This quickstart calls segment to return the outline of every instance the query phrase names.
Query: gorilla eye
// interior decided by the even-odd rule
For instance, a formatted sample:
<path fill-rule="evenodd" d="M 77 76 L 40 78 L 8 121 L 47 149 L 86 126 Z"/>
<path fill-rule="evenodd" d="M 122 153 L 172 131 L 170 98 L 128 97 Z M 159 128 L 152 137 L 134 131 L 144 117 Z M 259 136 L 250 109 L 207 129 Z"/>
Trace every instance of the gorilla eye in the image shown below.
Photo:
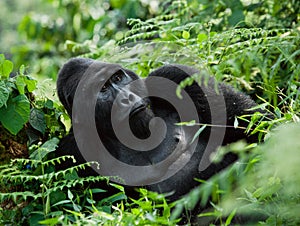
<path fill-rule="evenodd" d="M 107 90 L 109 85 L 106 83 L 102 86 L 101 92 L 103 92 Z"/>
<path fill-rule="evenodd" d="M 118 71 L 117 73 L 113 75 L 112 80 L 112 81 L 116 83 L 122 81 L 124 76 L 124 75 L 123 71 Z"/>
<path fill-rule="evenodd" d="M 123 80 L 122 79 L 121 75 L 117 75 L 115 78 L 115 80 L 119 81 Z"/>

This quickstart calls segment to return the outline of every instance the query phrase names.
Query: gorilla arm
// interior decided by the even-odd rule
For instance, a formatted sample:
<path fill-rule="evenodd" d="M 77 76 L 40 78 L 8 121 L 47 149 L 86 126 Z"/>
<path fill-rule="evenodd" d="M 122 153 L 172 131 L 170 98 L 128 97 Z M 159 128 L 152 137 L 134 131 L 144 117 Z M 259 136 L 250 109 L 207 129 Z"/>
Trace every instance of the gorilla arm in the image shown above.
<path fill-rule="evenodd" d="M 149 76 L 156 76 L 166 78 L 171 80 L 179 85 L 184 80 L 198 73 L 200 78 L 200 83 L 195 81 L 190 85 L 186 86 L 184 89 L 192 98 L 196 106 L 201 123 L 206 124 L 211 124 L 211 106 L 216 105 L 222 102 L 222 98 L 224 98 L 226 110 L 219 108 L 217 114 L 226 114 L 226 124 L 216 125 L 211 126 L 226 126 L 226 133 L 224 139 L 223 145 L 242 139 L 244 139 L 250 142 L 257 142 L 257 136 L 248 136 L 243 128 L 247 127 L 247 122 L 243 121 L 239 121 L 239 128 L 234 128 L 234 123 L 237 116 L 250 115 L 257 111 L 265 114 L 266 112 L 260 109 L 252 110 L 250 109 L 257 106 L 257 105 L 250 97 L 241 92 L 235 90 L 230 86 L 220 82 L 215 81 L 214 77 L 209 77 L 193 67 L 182 65 L 173 65 L 168 65 L 160 67 L 149 74 Z M 158 90 L 164 87 L 157 87 L 157 92 L 162 92 Z M 249 120 L 251 116 L 245 118 Z"/>

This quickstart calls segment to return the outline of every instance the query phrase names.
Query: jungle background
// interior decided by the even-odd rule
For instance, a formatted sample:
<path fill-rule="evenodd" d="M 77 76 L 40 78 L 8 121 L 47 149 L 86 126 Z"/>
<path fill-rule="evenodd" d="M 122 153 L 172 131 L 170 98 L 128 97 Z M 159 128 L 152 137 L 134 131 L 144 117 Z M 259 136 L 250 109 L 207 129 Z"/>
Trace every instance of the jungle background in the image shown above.
<path fill-rule="evenodd" d="M 239 216 L 254 216 L 254 223 L 262 225 L 300 225 L 300 154 L 300 118 L 300 47 L 300 2 L 296 0 L 269 0 L 265 1 L 249 0 L 179 0 L 175 1 L 147 0 L 36 0 L 28 1 L 2 0 L 0 4 L 0 192 L 0 225 L 39 225 L 97 224 L 106 225 L 161 225 L 192 224 L 191 210 L 196 206 L 204 207 L 198 214 L 197 225 L 237 225 Z M 127 197 L 122 186 L 111 184 L 120 191 L 99 201 L 92 197 L 98 193 L 106 193 L 102 189 L 89 188 L 88 183 L 108 179 L 103 177 L 80 178 L 76 173 L 90 163 L 57 172 L 54 166 L 73 156 L 55 158 L 54 153 L 60 139 L 67 134 L 70 127 L 70 119 L 56 97 L 55 83 L 59 69 L 67 59 L 78 56 L 119 63 L 145 78 L 151 70 L 168 63 L 180 63 L 206 69 L 216 79 L 230 84 L 236 89 L 247 93 L 263 108 L 275 117 L 271 120 L 265 120 L 261 114 L 252 115 L 247 132 L 259 134 L 261 143 L 249 145 L 241 141 L 219 150 L 215 161 L 220 161 L 226 153 L 233 152 L 239 155 L 238 161 L 207 181 L 199 180 L 199 186 L 177 202 L 170 203 L 165 196 L 140 189 L 140 198 L 134 199 Z M 185 220 L 180 220 L 184 214 Z"/>

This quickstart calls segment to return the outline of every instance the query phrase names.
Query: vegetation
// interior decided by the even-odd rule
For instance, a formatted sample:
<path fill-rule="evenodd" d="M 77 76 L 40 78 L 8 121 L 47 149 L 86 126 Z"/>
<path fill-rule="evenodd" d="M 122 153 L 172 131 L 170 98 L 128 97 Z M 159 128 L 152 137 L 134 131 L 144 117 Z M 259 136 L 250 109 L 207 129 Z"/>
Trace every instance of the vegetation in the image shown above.
<path fill-rule="evenodd" d="M 199 202 L 206 209 L 199 213 L 199 225 L 234 225 L 236 216 L 263 216 L 254 224 L 269 225 L 300 225 L 300 174 L 300 142 L 298 137 L 300 133 L 300 49 L 300 2 L 296 0 L 279 1 L 275 0 L 264 1 L 248 0 L 203 0 L 154 1 L 63 0 L 26 1 L 6 0 L 0 2 L 0 40 L 2 48 L 0 59 L 0 225 L 49 225 L 66 224 L 88 225 L 92 224 L 115 225 L 176 225 L 184 212 L 188 219 L 183 223 L 189 224 L 189 211 Z M 236 152 L 240 160 L 207 181 L 198 180 L 200 185 L 176 203 L 169 203 L 166 196 L 139 189 L 140 198 L 134 199 L 127 197 L 122 186 L 111 183 L 107 177 L 95 177 L 81 178 L 76 174 L 92 162 L 61 171 L 55 171 L 55 165 L 74 157 L 70 156 L 55 158 L 53 153 L 59 141 L 68 131 L 71 121 L 56 98 L 54 82 L 59 68 L 71 56 L 83 56 L 110 62 L 117 62 L 143 76 L 147 76 L 149 71 L 166 63 L 180 63 L 207 69 L 217 80 L 229 83 L 236 88 L 252 96 L 255 101 L 275 116 L 272 121 L 263 121 L 261 115 L 254 113 L 249 124 L 248 133 L 258 133 L 262 143 L 249 145 L 241 141 L 219 150 L 214 161 L 221 161 L 225 153 Z M 97 201 L 94 196 L 105 191 L 100 188 L 89 188 L 89 182 L 103 180 L 120 191 Z"/>

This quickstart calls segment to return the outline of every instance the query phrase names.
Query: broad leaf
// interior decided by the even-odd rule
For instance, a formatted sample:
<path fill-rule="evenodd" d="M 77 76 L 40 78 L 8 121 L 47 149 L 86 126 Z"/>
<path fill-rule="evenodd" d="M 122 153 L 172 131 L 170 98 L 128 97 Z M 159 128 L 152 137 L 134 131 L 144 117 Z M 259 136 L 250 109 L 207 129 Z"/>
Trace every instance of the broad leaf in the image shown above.
<path fill-rule="evenodd" d="M 11 61 L 7 60 L 1 60 L 0 67 L 0 76 L 2 76 L 6 78 L 8 78 L 13 69 L 13 63 Z"/>
<path fill-rule="evenodd" d="M 33 79 L 29 78 L 31 77 L 26 77 L 25 80 L 25 82 L 27 86 L 27 90 L 30 92 L 34 91 L 36 89 L 37 81 Z"/>
<path fill-rule="evenodd" d="M 55 137 L 50 140 L 46 141 L 43 145 L 33 152 L 30 156 L 31 159 L 37 160 L 41 160 L 49 153 L 55 151 L 57 146 L 59 142 L 59 139 Z"/>
<path fill-rule="evenodd" d="M 9 95 L 11 91 L 6 85 L 4 82 L 5 81 L 0 81 L 0 109 L 2 106 L 6 106 L 7 100 L 8 102 Z"/>
<path fill-rule="evenodd" d="M 45 114 L 41 110 L 34 108 L 32 108 L 30 113 L 30 117 L 29 122 L 33 128 L 39 131 L 43 134 L 44 134 L 46 129 L 46 125 Z"/>
<path fill-rule="evenodd" d="M 26 84 L 24 80 L 24 76 L 16 76 L 16 80 L 15 83 L 20 94 L 24 94 L 25 92 L 25 88 Z"/>
<path fill-rule="evenodd" d="M 25 95 L 20 95 L 12 99 L 9 99 L 7 103 L 7 107 L 2 107 L 0 110 L 0 120 L 3 126 L 10 132 L 15 135 L 21 130 L 26 122 L 28 122 L 30 114 L 30 105 L 29 101 Z"/>

